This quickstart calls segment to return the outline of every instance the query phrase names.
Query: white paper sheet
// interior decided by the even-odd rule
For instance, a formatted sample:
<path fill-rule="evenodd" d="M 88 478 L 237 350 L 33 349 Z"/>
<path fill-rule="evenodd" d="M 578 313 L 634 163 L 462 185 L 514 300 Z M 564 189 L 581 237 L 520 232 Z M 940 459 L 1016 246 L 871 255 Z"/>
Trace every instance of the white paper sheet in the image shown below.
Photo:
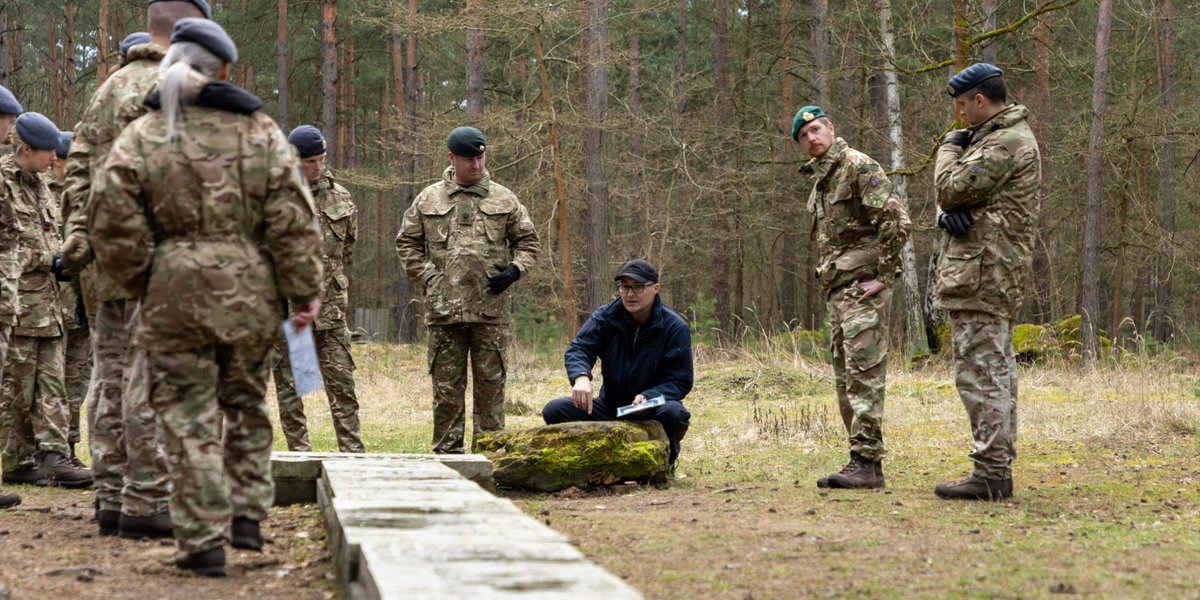
<path fill-rule="evenodd" d="M 286 338 L 289 354 L 289 359 L 291 367 L 297 396 L 302 397 L 321 388 L 323 384 L 318 361 L 313 333 L 313 328 L 311 324 L 298 334 L 290 319 L 283 322 L 283 328 Z"/>

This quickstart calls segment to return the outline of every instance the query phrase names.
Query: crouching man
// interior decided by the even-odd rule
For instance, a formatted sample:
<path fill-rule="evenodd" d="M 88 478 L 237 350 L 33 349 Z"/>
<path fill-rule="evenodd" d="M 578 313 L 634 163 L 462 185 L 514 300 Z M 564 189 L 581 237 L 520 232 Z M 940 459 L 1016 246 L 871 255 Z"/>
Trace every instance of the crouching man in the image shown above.
<path fill-rule="evenodd" d="M 622 417 L 631 420 L 654 420 L 661 423 L 670 441 L 670 466 L 672 474 L 680 451 L 680 443 L 689 428 L 690 414 L 682 402 L 694 384 L 690 333 L 686 321 L 661 301 L 658 272 L 650 262 L 640 259 L 625 263 L 616 277 L 620 298 L 597 309 L 589 318 L 565 352 L 565 365 L 568 377 L 573 387 L 571 396 L 552 400 L 543 408 L 543 417 L 546 424 L 580 421 L 616 420 L 618 408 L 639 404 L 662 397 L 664 401 L 662 405 Z M 603 385 L 598 396 L 594 395 L 592 370 L 597 359 L 601 360 Z"/>

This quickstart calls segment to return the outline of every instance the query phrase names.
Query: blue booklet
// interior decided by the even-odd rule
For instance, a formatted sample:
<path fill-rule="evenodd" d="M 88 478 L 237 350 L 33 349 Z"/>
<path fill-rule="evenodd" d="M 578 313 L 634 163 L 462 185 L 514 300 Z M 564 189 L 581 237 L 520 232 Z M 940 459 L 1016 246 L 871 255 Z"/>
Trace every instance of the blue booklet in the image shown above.
<path fill-rule="evenodd" d="M 662 406 L 666 401 L 663 396 L 659 396 L 651 398 L 640 404 L 623 406 L 617 409 L 617 417 L 619 418 L 624 416 L 641 412 L 655 407 Z"/>

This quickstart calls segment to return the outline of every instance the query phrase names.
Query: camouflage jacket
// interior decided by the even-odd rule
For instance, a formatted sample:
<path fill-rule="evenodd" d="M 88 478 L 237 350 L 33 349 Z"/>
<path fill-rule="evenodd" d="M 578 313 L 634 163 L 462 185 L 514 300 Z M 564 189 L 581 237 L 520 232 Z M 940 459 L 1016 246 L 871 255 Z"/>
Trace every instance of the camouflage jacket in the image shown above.
<path fill-rule="evenodd" d="M 839 137 L 824 156 L 807 161 L 800 169 L 813 183 L 807 205 L 808 211 L 814 214 L 814 227 L 819 255 L 817 273 L 821 285 L 828 293 L 854 282 L 875 279 L 890 287 L 901 270 L 901 250 L 909 235 L 911 224 L 905 207 L 896 195 L 882 167 L 870 157 L 850 147 Z"/>
<path fill-rule="evenodd" d="M 499 272 L 495 266 L 513 264 L 524 274 L 534 265 L 540 248 L 538 235 L 526 209 L 509 189 L 490 180 L 489 174 L 472 187 L 463 187 L 453 182 L 453 168 L 446 168 L 441 181 L 424 189 L 405 213 L 401 230 L 396 240 L 397 251 L 409 278 L 423 286 L 429 325 L 463 323 L 506 323 L 510 319 L 512 294 L 507 291 L 497 296 L 488 293 L 487 280 Z"/>
<path fill-rule="evenodd" d="M 1038 211 L 1038 191 L 1041 180 L 1039 148 L 1027 120 L 1029 112 L 1026 107 L 1013 104 L 974 129 L 974 139 L 966 150 L 946 143 L 938 149 L 935 172 L 936 200 L 940 212 L 963 207 L 971 211 L 974 223 L 961 238 L 946 236 L 940 259 L 935 307 L 939 309 L 980 311 L 1012 319 L 1017 317 L 1025 290 L 1031 286 L 1032 251 Z"/>
<path fill-rule="evenodd" d="M 13 330 L 14 335 L 37 337 L 54 337 L 64 334 L 58 283 L 51 271 L 53 260 L 61 243 L 58 220 L 58 207 L 50 192 L 44 175 L 24 171 L 17 166 L 13 154 L 0 158 L 0 170 L 16 215 L 20 233 L 16 260 L 21 270 L 19 282 L 19 310 L 17 323 Z"/>
<path fill-rule="evenodd" d="M 322 178 L 310 187 L 318 212 L 323 244 L 324 281 L 322 287 L 322 306 L 315 325 L 316 331 L 345 327 L 347 320 L 349 283 L 348 277 L 351 270 L 353 251 L 357 236 L 357 213 L 348 190 L 336 182 L 331 174 L 327 172 Z"/>
<path fill-rule="evenodd" d="M 272 119 L 256 109 L 262 103 L 245 91 L 226 83 L 210 83 L 203 94 L 232 97 L 239 109 L 189 105 L 177 139 L 169 139 L 163 113 L 154 111 L 133 122 L 119 135 L 104 166 L 105 177 L 97 180 L 90 209 L 91 239 L 100 268 L 134 296 L 142 296 L 142 310 L 135 341 L 149 351 L 181 351 L 209 345 L 268 345 L 277 338 L 286 300 L 305 303 L 319 296 L 322 273 L 319 232 L 314 204 L 287 139 Z"/>
<path fill-rule="evenodd" d="M 75 135 L 69 151 L 63 197 L 63 218 L 66 225 L 64 236 L 86 235 L 89 229 L 87 218 L 92 189 L 113 144 L 124 127 L 150 110 L 142 103 L 146 96 L 156 87 L 159 74 L 159 64 L 165 55 L 165 49 L 153 44 L 145 44 L 132 47 L 127 56 L 128 63 L 109 77 L 98 88 L 75 130 Z M 108 301 L 130 298 L 129 293 L 104 273 L 89 273 L 85 280 L 93 283 L 97 301 Z M 82 265 L 68 265 L 79 271 Z"/>
<path fill-rule="evenodd" d="M 59 298 L 62 311 L 64 327 L 68 330 L 82 329 L 81 325 L 77 322 L 75 308 L 79 297 L 78 286 L 78 281 L 71 283 L 59 283 L 60 291 Z M 63 182 L 60 182 L 51 172 L 43 176 L 60 212 L 56 216 L 56 222 L 60 224 L 59 231 L 61 235 L 66 226 L 61 214 L 62 204 Z"/>
<path fill-rule="evenodd" d="M 22 273 L 18 253 L 20 245 L 21 226 L 16 210 L 17 198 L 22 192 L 17 175 L 20 169 L 16 168 L 11 152 L 0 156 L 0 325 L 15 325 L 20 308 L 18 288 Z"/>

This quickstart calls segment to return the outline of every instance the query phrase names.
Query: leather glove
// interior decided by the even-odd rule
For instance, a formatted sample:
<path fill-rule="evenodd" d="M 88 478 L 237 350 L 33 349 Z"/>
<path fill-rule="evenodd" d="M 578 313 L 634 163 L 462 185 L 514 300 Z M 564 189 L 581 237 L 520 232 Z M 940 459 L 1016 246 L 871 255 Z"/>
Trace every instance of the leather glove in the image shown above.
<path fill-rule="evenodd" d="M 511 285 L 518 280 L 521 274 L 519 268 L 515 265 L 506 265 L 498 263 L 493 266 L 500 271 L 498 274 L 489 278 L 488 283 L 489 293 L 493 295 L 498 295 L 505 291 Z"/>
<path fill-rule="evenodd" d="M 955 237 L 960 237 L 965 234 L 972 224 L 973 220 L 969 209 L 959 208 L 942 213 L 938 221 L 938 226 L 948 232 Z"/>
<path fill-rule="evenodd" d="M 69 234 L 61 249 L 61 254 L 64 259 L 64 265 L 66 272 L 76 274 L 83 270 L 91 261 L 93 257 L 89 241 L 85 235 L 77 233 Z"/>
<path fill-rule="evenodd" d="M 61 256 L 55 254 L 52 259 L 51 271 L 55 276 L 56 280 L 61 282 L 71 281 L 71 276 L 65 275 L 63 270 L 64 268 Z"/>
<path fill-rule="evenodd" d="M 943 138 L 941 143 L 944 145 L 948 144 L 957 146 L 965 149 L 969 146 L 973 138 L 973 132 L 969 128 L 949 131 Z"/>
<path fill-rule="evenodd" d="M 75 309 L 75 318 L 76 324 L 80 326 L 84 331 L 88 330 L 89 326 L 85 304 L 82 298 L 77 295 Z"/>

